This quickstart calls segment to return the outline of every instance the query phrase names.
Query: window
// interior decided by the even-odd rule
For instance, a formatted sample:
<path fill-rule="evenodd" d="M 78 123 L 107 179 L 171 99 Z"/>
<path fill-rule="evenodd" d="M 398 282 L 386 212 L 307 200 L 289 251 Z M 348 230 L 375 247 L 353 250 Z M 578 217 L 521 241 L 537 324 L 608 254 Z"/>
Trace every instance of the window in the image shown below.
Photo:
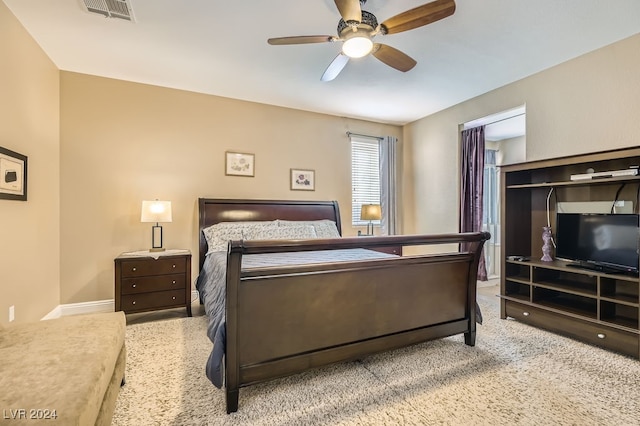
<path fill-rule="evenodd" d="M 379 143 L 377 139 L 367 138 L 359 138 L 351 135 L 352 194 L 352 226 L 365 226 L 369 223 L 360 219 L 361 206 L 364 204 L 380 204 L 380 196 Z M 374 221 L 377 225 L 380 221 Z"/>

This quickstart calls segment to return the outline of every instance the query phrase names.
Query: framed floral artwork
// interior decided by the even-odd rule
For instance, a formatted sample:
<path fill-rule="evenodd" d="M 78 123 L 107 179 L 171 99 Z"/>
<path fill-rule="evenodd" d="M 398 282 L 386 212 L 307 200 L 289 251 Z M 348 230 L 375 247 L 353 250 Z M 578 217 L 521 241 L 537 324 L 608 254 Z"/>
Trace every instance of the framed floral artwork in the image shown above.
<path fill-rule="evenodd" d="M 27 201 L 27 157 L 7 149 L 0 147 L 0 199 L 16 200 L 23 201 Z"/>
<path fill-rule="evenodd" d="M 315 191 L 315 170 L 291 169 L 290 170 L 291 186 L 291 190 L 302 190 Z"/>
<path fill-rule="evenodd" d="M 226 151 L 225 168 L 225 174 L 232 176 L 243 176 L 254 177 L 255 173 L 255 154 L 232 152 Z"/>

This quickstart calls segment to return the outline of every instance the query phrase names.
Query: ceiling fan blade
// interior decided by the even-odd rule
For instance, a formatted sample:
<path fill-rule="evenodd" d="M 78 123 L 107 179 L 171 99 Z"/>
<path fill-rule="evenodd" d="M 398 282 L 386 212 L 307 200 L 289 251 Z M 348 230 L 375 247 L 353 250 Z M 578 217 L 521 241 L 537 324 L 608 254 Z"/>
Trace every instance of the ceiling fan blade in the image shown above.
<path fill-rule="evenodd" d="M 454 0 L 437 0 L 430 3 L 420 6 L 397 15 L 386 20 L 381 24 L 382 32 L 386 34 L 393 34 L 417 28 L 429 24 L 447 17 L 451 15 L 455 12 L 456 6 Z"/>
<path fill-rule="evenodd" d="M 343 20 L 346 22 L 352 21 L 361 22 L 362 18 L 361 8 L 359 0 L 335 0 L 335 3 L 341 15 Z"/>
<path fill-rule="evenodd" d="M 287 37 L 271 38 L 267 40 L 270 45 L 280 45 L 303 44 L 316 43 L 331 42 L 335 41 L 335 37 L 326 35 L 313 35 L 311 36 L 295 36 Z"/>
<path fill-rule="evenodd" d="M 321 77 L 321 81 L 330 81 L 336 78 L 338 74 L 339 74 L 349 61 L 349 57 L 340 52 L 327 68 Z"/>
<path fill-rule="evenodd" d="M 372 53 L 377 59 L 391 67 L 403 72 L 406 72 L 412 69 L 417 63 L 415 60 L 404 53 L 390 46 L 377 43 L 374 46 Z"/>

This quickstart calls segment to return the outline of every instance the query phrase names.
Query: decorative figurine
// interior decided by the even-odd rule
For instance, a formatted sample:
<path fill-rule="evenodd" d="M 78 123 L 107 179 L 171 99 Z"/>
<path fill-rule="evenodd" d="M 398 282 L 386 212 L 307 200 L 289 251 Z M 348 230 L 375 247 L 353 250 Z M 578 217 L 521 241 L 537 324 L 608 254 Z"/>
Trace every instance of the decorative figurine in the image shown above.
<path fill-rule="evenodd" d="M 543 242 L 542 251 L 543 255 L 541 259 L 543 261 L 549 262 L 554 260 L 551 256 L 551 252 L 552 248 L 551 243 L 552 234 L 551 227 L 545 226 L 543 229 L 542 238 Z"/>

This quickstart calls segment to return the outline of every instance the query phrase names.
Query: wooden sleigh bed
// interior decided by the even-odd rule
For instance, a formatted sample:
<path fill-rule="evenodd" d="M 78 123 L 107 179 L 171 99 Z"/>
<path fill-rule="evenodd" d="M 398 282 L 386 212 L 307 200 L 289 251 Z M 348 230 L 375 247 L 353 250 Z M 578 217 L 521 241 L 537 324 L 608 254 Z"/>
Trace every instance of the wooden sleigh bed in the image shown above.
<path fill-rule="evenodd" d="M 476 322 L 476 278 L 478 262 L 484 242 L 490 237 L 488 233 L 455 234 L 256 241 L 236 240 L 229 242 L 226 257 L 226 278 L 224 298 L 224 315 L 226 334 L 222 372 L 228 413 L 238 411 L 239 388 L 333 363 L 361 358 L 371 354 L 457 334 L 464 334 L 464 343 L 475 346 Z M 200 267 L 201 271 L 208 251 L 203 230 L 220 222 L 287 220 L 292 221 L 332 220 L 340 232 L 340 217 L 337 202 L 210 199 L 200 198 L 199 203 Z M 460 251 L 414 256 L 391 256 L 363 260 L 242 268 L 243 256 L 265 253 L 308 252 L 436 244 L 460 244 Z"/>

